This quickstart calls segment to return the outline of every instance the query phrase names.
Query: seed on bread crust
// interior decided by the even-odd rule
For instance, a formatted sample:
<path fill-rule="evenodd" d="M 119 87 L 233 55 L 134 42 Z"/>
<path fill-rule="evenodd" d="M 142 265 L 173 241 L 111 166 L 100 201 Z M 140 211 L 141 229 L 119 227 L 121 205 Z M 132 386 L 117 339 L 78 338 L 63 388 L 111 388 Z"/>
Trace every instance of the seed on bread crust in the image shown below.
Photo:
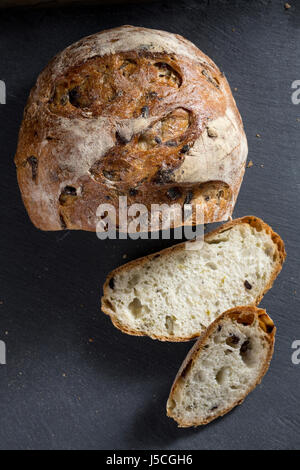
<path fill-rule="evenodd" d="M 161 168 L 157 173 L 154 179 L 154 181 L 156 184 L 160 184 L 162 185 L 166 183 L 169 183 L 173 181 L 173 176 L 174 172 L 173 169 L 163 168 Z"/>
<path fill-rule="evenodd" d="M 167 196 L 172 200 L 176 200 L 180 198 L 182 194 L 179 188 L 174 187 L 176 188 L 170 188 L 167 192 Z"/>
<path fill-rule="evenodd" d="M 193 191 L 188 191 L 186 195 L 186 197 L 184 203 L 184 204 L 188 204 L 186 205 L 190 204 L 190 203 L 193 198 Z"/>
<path fill-rule="evenodd" d="M 132 196 L 136 196 L 138 194 L 138 190 L 134 188 L 131 188 L 129 191 L 129 195 Z"/>
<path fill-rule="evenodd" d="M 181 148 L 180 153 L 186 153 L 188 152 L 190 147 L 188 147 L 190 146 L 186 144 Z"/>
<path fill-rule="evenodd" d="M 32 175 L 32 179 L 35 181 L 37 177 L 38 163 L 38 159 L 34 156 L 29 156 L 31 157 L 27 158 L 27 162 L 31 165 Z"/>
<path fill-rule="evenodd" d="M 166 145 L 170 147 L 174 147 L 177 146 L 177 142 L 172 140 L 165 142 L 165 146 Z"/>
<path fill-rule="evenodd" d="M 144 118 L 148 118 L 149 116 L 149 108 L 148 106 L 144 106 L 141 111 L 142 117 Z"/>

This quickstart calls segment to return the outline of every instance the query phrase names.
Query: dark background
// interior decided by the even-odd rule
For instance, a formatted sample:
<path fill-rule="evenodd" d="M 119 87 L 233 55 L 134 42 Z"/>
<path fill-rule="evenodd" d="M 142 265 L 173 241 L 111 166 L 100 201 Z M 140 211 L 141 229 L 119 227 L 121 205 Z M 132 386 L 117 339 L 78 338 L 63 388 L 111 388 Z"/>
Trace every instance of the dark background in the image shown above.
<path fill-rule="evenodd" d="M 0 78 L 7 84 L 7 105 L 0 105 L 1 201 L 0 339 L 7 343 L 7 365 L 0 366 L 0 449 L 300 449 L 300 408 L 299 404 L 300 366 L 291 364 L 292 342 L 300 338 L 299 295 L 299 195 L 300 107 L 291 103 L 292 81 L 300 79 L 300 3 L 290 0 L 292 7 L 286 12 L 283 1 L 206 1 L 187 0 L 104 6 L 68 7 L 58 9 L 8 10 L 0 12 Z M 125 262 L 122 255 L 127 254 L 127 261 L 170 245 L 173 241 L 99 241 L 95 234 L 86 232 L 40 232 L 30 222 L 20 199 L 13 160 L 22 113 L 29 91 L 41 70 L 58 51 L 84 36 L 123 24 L 132 24 L 179 33 L 191 40 L 213 59 L 225 73 L 230 83 L 243 119 L 249 143 L 249 158 L 255 164 L 247 169 L 234 216 L 251 214 L 261 217 L 281 235 L 286 244 L 288 257 L 281 275 L 262 303 L 274 320 L 278 328 L 275 353 L 270 370 L 260 386 L 233 412 L 205 427 L 196 429 L 177 429 L 175 422 L 165 417 L 165 405 L 172 381 L 191 344 L 167 344 L 145 338 L 129 337 L 115 329 L 108 318 L 100 312 L 101 287 L 107 272 Z"/>

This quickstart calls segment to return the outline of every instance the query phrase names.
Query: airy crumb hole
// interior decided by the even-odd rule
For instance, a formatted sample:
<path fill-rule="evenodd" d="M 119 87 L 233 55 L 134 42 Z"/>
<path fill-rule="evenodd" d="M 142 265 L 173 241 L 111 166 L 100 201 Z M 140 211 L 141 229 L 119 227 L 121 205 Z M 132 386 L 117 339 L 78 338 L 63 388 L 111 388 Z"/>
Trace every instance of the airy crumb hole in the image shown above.
<path fill-rule="evenodd" d="M 167 405 L 169 410 L 171 410 L 175 409 L 176 405 L 176 403 L 174 399 L 169 399 Z"/>
<path fill-rule="evenodd" d="M 201 382 L 205 381 L 205 376 L 204 371 L 199 371 L 195 373 L 193 379 L 197 382 Z"/>
<path fill-rule="evenodd" d="M 138 274 L 134 274 L 131 279 L 130 279 L 128 283 L 128 287 L 131 288 L 135 286 L 139 281 L 140 280 L 140 276 Z"/>
<path fill-rule="evenodd" d="M 163 62 L 159 62 L 154 64 L 158 72 L 158 76 L 160 80 L 165 82 L 170 85 L 178 87 L 182 86 L 181 85 L 182 81 L 181 77 L 177 71 L 172 68 L 169 64 Z"/>
<path fill-rule="evenodd" d="M 115 312 L 115 308 L 113 304 L 107 299 L 105 299 L 104 302 L 107 307 L 114 312 Z"/>
<path fill-rule="evenodd" d="M 216 380 L 219 385 L 223 385 L 226 382 L 231 369 L 229 368 L 231 367 L 224 367 L 220 369 L 216 375 Z"/>
<path fill-rule="evenodd" d="M 135 297 L 132 302 L 128 305 L 128 307 L 133 316 L 137 318 L 138 317 L 141 315 L 142 311 L 142 307 L 143 307 L 140 301 L 137 297 Z"/>
<path fill-rule="evenodd" d="M 215 263 L 211 262 L 210 262 L 206 264 L 207 267 L 213 270 L 217 270 L 217 265 Z"/>
<path fill-rule="evenodd" d="M 170 335 L 174 335 L 174 326 L 176 318 L 168 315 L 169 316 L 166 316 L 165 326 L 167 330 Z"/>

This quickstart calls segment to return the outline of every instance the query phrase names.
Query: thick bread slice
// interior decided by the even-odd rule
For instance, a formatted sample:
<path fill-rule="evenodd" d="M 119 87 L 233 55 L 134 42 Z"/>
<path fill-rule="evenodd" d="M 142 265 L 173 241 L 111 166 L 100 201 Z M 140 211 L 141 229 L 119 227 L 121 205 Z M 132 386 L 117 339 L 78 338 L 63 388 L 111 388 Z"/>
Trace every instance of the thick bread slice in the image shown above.
<path fill-rule="evenodd" d="M 153 338 L 168 341 L 186 341 L 198 336 L 224 311 L 238 305 L 256 305 L 271 286 L 281 269 L 285 256 L 284 242 L 266 223 L 256 217 L 248 216 L 225 224 L 214 231 L 206 235 L 202 248 L 195 250 L 187 250 L 185 242 L 157 253 L 126 264 L 110 273 L 104 285 L 104 295 L 102 299 L 102 310 L 111 317 L 113 324 L 124 332 L 135 335 L 147 335 Z"/>
<path fill-rule="evenodd" d="M 274 342 L 276 328 L 265 310 L 250 306 L 232 308 L 224 313 L 214 321 L 195 344 L 184 361 L 173 384 L 167 404 L 167 415 L 175 420 L 182 427 L 204 425 L 228 412 L 234 407 L 242 403 L 248 393 L 254 389 L 267 371 L 273 354 Z"/>

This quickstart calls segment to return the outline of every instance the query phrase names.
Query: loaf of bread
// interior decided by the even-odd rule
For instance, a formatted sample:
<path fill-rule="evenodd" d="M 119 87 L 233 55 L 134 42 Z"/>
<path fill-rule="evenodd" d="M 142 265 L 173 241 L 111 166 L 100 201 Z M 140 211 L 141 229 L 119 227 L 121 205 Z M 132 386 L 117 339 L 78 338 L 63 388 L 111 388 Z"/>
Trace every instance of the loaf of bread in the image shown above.
<path fill-rule="evenodd" d="M 198 336 L 224 311 L 238 305 L 257 305 L 265 293 L 270 288 L 281 269 L 285 256 L 284 244 L 280 237 L 266 224 L 258 218 L 249 216 L 227 223 L 205 236 L 203 244 L 199 249 L 190 249 L 193 242 L 183 243 L 154 254 L 126 264 L 110 273 L 104 285 L 104 294 L 102 300 L 102 311 L 110 316 L 114 325 L 126 333 L 136 335 L 147 335 L 155 339 L 171 341 L 186 341 Z"/>
<path fill-rule="evenodd" d="M 82 39 L 58 54 L 41 73 L 31 93 L 24 113 L 15 160 L 19 185 L 26 208 L 33 223 L 42 230 L 81 229 L 95 231 L 100 218 L 96 213 L 99 205 L 109 203 L 118 211 L 120 197 L 127 197 L 127 204 L 143 204 L 149 213 L 153 204 L 183 205 L 187 203 L 192 204 L 192 212 L 188 221 L 173 222 L 173 226 L 196 223 L 195 206 L 202 205 L 205 223 L 226 220 L 232 213 L 243 176 L 247 151 L 247 143 L 241 119 L 226 79 L 214 63 L 193 44 L 179 35 L 132 26 L 123 26 Z M 160 227 L 152 226 L 148 230 L 156 230 Z"/>
<path fill-rule="evenodd" d="M 242 403 L 247 395 L 255 388 L 267 371 L 273 354 L 274 342 L 276 328 L 265 310 L 251 306 L 234 308 L 224 313 L 213 322 L 195 344 L 182 365 L 173 384 L 167 404 L 167 415 L 176 420 L 180 427 L 198 426 L 206 424 L 230 411 L 234 407 Z"/>

